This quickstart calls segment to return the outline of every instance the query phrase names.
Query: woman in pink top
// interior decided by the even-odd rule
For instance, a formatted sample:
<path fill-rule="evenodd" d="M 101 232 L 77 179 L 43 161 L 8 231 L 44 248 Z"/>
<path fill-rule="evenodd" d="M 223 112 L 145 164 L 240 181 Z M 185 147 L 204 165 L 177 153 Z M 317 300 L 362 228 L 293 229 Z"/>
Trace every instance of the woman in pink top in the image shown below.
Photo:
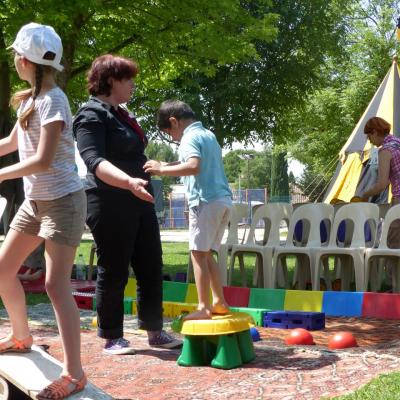
<path fill-rule="evenodd" d="M 378 172 L 378 178 L 375 184 L 363 193 L 363 198 L 368 198 L 377 194 L 386 189 L 390 182 L 391 185 L 392 197 L 391 205 L 400 204 L 400 138 L 390 134 L 391 125 L 386 121 L 379 117 L 374 117 L 368 120 L 364 128 L 364 132 L 368 137 L 369 141 L 375 146 L 380 147 L 379 151 Z M 400 249 L 400 220 L 395 220 L 391 225 L 388 234 L 387 243 L 389 248 L 396 248 Z M 390 271 L 393 262 L 389 260 L 387 263 Z M 395 285 L 394 277 L 391 273 L 393 285 Z"/>

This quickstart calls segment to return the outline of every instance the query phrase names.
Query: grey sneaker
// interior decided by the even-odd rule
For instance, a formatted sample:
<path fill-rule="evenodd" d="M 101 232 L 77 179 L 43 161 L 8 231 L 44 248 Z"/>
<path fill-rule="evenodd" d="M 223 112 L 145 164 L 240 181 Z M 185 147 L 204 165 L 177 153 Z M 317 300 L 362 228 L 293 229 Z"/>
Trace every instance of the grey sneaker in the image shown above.
<path fill-rule="evenodd" d="M 127 340 L 123 338 L 120 338 L 116 339 L 107 339 L 102 353 L 116 355 L 120 355 L 135 354 L 135 350 L 131 347 L 130 346 L 130 342 Z"/>
<path fill-rule="evenodd" d="M 170 335 L 162 329 L 159 334 L 151 338 L 149 338 L 149 345 L 152 347 L 170 349 L 177 348 L 182 346 L 182 340 L 176 338 Z"/>

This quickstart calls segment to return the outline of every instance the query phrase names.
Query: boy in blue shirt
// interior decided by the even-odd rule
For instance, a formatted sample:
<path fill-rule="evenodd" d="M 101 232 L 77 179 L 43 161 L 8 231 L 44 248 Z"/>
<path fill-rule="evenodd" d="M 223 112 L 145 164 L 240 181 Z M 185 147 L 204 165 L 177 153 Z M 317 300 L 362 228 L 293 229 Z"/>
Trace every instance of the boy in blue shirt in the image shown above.
<path fill-rule="evenodd" d="M 212 313 L 223 314 L 227 313 L 229 309 L 224 299 L 218 266 L 212 255 L 212 251 L 218 251 L 224 232 L 229 220 L 230 211 L 232 206 L 232 195 L 224 172 L 221 149 L 214 134 L 203 127 L 202 123 L 195 120 L 195 114 L 185 102 L 169 100 L 162 103 L 157 115 L 157 124 L 159 129 L 170 135 L 175 141 L 180 142 L 178 151 L 179 161 L 168 163 L 150 160 L 144 165 L 145 172 L 162 176 L 182 176 L 188 196 L 189 216 L 189 243 L 199 301 L 198 310 L 186 316 L 185 319 L 211 319 Z M 209 291 L 211 286 L 214 304 L 210 305 Z"/>

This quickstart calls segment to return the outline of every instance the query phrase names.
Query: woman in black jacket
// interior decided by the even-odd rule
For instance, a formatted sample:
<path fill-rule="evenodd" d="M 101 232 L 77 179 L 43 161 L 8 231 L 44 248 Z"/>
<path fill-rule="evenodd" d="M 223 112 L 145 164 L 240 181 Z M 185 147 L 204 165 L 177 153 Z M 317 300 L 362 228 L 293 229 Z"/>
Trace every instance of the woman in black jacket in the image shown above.
<path fill-rule="evenodd" d="M 128 279 L 129 265 L 132 265 L 137 281 L 137 297 L 139 328 L 148 331 L 149 346 L 171 348 L 181 345 L 181 341 L 174 338 L 162 330 L 162 253 L 159 228 L 156 216 L 149 175 L 144 172 L 143 166 L 147 160 L 144 151 L 148 140 L 134 117 L 119 105 L 129 101 L 134 91 L 134 79 L 138 71 L 137 65 L 131 60 L 113 55 L 104 55 L 95 59 L 88 74 L 88 88 L 91 96 L 88 102 L 80 108 L 74 119 L 73 128 L 79 151 L 88 169 L 86 191 L 88 203 L 88 211 L 87 224 L 91 230 L 96 244 L 98 261 L 98 274 L 96 291 L 98 335 L 106 340 L 103 352 L 111 354 L 132 354 L 134 351 L 127 340 L 123 338 L 123 305 L 124 289 Z"/>

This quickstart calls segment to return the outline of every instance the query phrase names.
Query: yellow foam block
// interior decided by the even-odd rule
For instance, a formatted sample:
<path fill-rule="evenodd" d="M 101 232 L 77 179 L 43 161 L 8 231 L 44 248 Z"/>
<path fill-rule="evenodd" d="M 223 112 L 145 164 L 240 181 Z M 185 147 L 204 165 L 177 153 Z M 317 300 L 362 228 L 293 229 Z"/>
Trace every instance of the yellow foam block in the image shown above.
<path fill-rule="evenodd" d="M 188 284 L 185 300 L 185 303 L 198 303 L 198 298 L 196 286 L 195 284 Z"/>
<path fill-rule="evenodd" d="M 198 296 L 197 289 L 195 284 L 188 284 L 185 300 L 185 303 L 198 303 Z M 212 303 L 212 294 L 210 289 L 210 303 Z"/>
<path fill-rule="evenodd" d="M 173 314 L 174 312 L 174 317 L 178 316 L 184 313 L 190 313 L 197 310 L 197 304 L 189 303 L 180 303 L 176 302 L 178 303 L 173 303 L 174 309 Z"/>
<path fill-rule="evenodd" d="M 174 310 L 174 303 L 172 302 L 163 302 L 163 315 L 167 317 L 175 317 Z"/>
<path fill-rule="evenodd" d="M 323 296 L 323 291 L 313 291 L 291 290 L 286 290 L 285 301 L 284 306 L 284 310 L 291 311 L 302 311 L 321 312 L 322 308 Z"/>
<path fill-rule="evenodd" d="M 124 297 L 131 297 L 136 298 L 136 290 L 137 288 L 136 283 L 136 279 L 132 278 L 129 278 L 124 292 Z"/>
<path fill-rule="evenodd" d="M 255 323 L 249 314 L 243 313 L 230 313 L 225 315 L 213 315 L 212 319 L 196 320 L 189 320 L 183 322 L 181 333 L 184 335 L 221 335 L 234 333 L 247 330 Z"/>

